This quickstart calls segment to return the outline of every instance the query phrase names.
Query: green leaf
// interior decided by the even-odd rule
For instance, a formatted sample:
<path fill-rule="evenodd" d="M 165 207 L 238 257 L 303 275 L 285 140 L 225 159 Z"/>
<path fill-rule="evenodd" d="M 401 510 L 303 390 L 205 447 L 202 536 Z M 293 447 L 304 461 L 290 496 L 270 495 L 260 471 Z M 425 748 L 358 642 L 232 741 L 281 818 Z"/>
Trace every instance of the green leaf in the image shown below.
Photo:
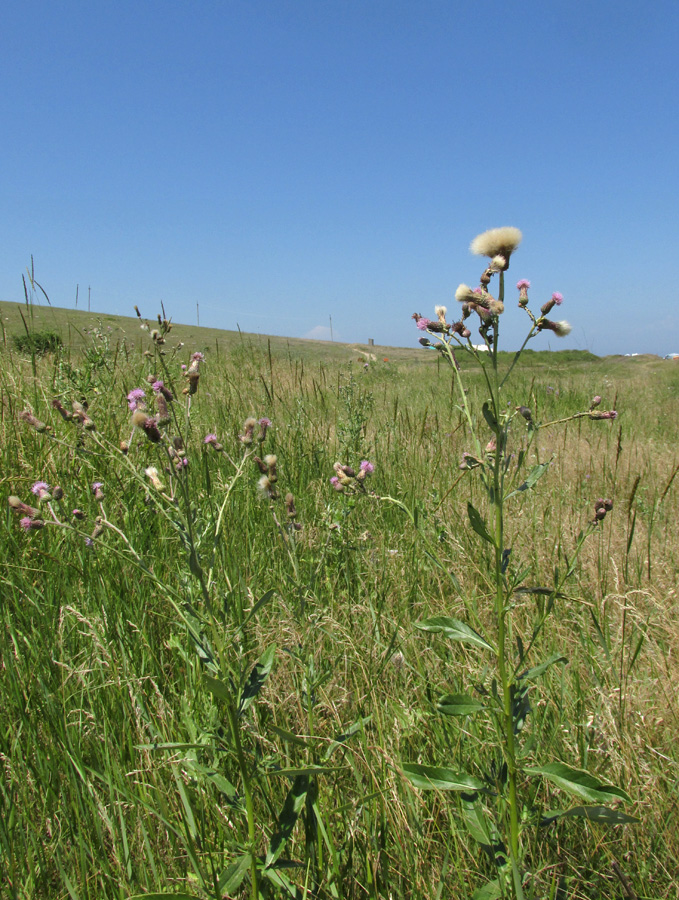
<path fill-rule="evenodd" d="M 308 749 L 308 743 L 302 738 L 286 730 L 274 725 L 268 725 L 268 728 L 285 741 L 288 741 L 299 745 Z"/>
<path fill-rule="evenodd" d="M 483 704 L 468 695 L 462 694 L 447 694 L 440 697 L 436 705 L 438 711 L 444 715 L 455 716 L 463 716 L 473 714 L 484 709 Z"/>
<path fill-rule="evenodd" d="M 195 895 L 185 893 L 185 892 L 176 893 L 164 892 L 159 892 L 157 893 L 150 893 L 133 895 L 127 899 L 130 900 L 168 900 L 169 897 L 172 900 L 202 900 Z"/>
<path fill-rule="evenodd" d="M 476 889 L 472 895 L 472 900 L 499 900 L 503 895 L 502 889 L 499 880 L 496 879 L 480 888 Z"/>
<path fill-rule="evenodd" d="M 566 664 L 568 662 L 568 658 L 559 654 L 555 654 L 547 660 L 539 665 L 525 671 L 519 676 L 519 680 L 530 681 L 535 680 L 552 666 L 557 663 L 562 663 Z"/>
<path fill-rule="evenodd" d="M 493 818 L 489 816 L 483 804 L 479 801 L 478 796 L 473 799 L 469 799 L 463 795 L 461 799 L 461 808 L 466 826 L 471 836 L 493 860 L 497 866 L 503 866 L 507 863 L 505 847 Z"/>
<path fill-rule="evenodd" d="M 230 702 L 232 698 L 232 693 L 223 682 L 207 674 L 204 674 L 203 678 L 208 689 L 215 697 Z"/>
<path fill-rule="evenodd" d="M 541 775 L 561 789 L 590 803 L 597 804 L 615 799 L 621 799 L 626 802 L 632 802 L 628 794 L 622 789 L 612 785 L 607 785 L 586 771 L 578 769 L 557 762 L 534 768 L 529 768 L 525 770 L 528 774 Z"/>
<path fill-rule="evenodd" d="M 230 805 L 242 812 L 246 811 L 235 787 L 224 775 L 212 769 L 203 766 L 189 758 L 184 761 L 186 768 L 199 778 L 205 780 L 206 783 L 214 784 L 217 789 L 226 797 Z"/>
<path fill-rule="evenodd" d="M 494 649 L 480 634 L 461 621 L 450 617 L 436 616 L 415 624 L 415 628 L 430 633 L 440 633 L 451 640 L 475 645 L 493 651 Z"/>
<path fill-rule="evenodd" d="M 490 407 L 489 401 L 485 401 L 482 407 L 482 414 L 490 429 L 496 434 L 497 434 L 499 430 L 498 423 Z"/>
<path fill-rule="evenodd" d="M 316 766 L 304 766 L 306 767 L 293 768 L 269 769 L 261 773 L 266 777 L 282 776 L 289 777 L 307 774 L 311 775 L 342 771 L 348 766 L 336 766 L 332 767 Z"/>
<path fill-rule="evenodd" d="M 423 790 L 462 791 L 474 791 L 481 790 L 484 786 L 482 782 L 466 773 L 445 768 L 422 765 L 412 763 L 403 765 L 403 772 L 414 786 Z"/>
<path fill-rule="evenodd" d="M 584 818 L 598 823 L 614 825 L 625 824 L 639 824 L 640 820 L 621 811 L 603 806 L 580 806 L 565 810 L 556 810 L 545 813 L 541 820 L 541 825 L 550 824 L 558 819 L 570 817 L 575 818 Z"/>
<path fill-rule="evenodd" d="M 271 839 L 265 862 L 265 867 L 270 867 L 277 860 L 284 848 L 287 841 L 291 835 L 307 796 L 311 778 L 305 773 L 297 776 L 290 790 L 287 795 L 282 809 L 278 819 L 278 826 Z"/>
<path fill-rule="evenodd" d="M 237 891 L 248 872 L 251 866 L 252 858 L 250 853 L 248 851 L 224 869 L 219 879 L 219 885 L 220 895 L 228 894 L 229 895 Z"/>
<path fill-rule="evenodd" d="M 264 652 L 253 668 L 246 684 L 241 693 L 239 705 L 239 714 L 242 714 L 254 701 L 267 679 L 271 671 L 273 665 L 276 649 L 275 645 L 271 645 Z"/>
<path fill-rule="evenodd" d="M 330 744 L 324 756 L 324 760 L 328 760 L 332 754 L 350 738 L 363 729 L 371 720 L 372 716 L 367 716 L 361 718 L 354 723 L 341 734 L 336 737 Z"/>
<path fill-rule="evenodd" d="M 480 514 L 472 504 L 468 501 L 467 506 L 468 516 L 473 529 L 479 536 L 492 545 L 495 546 L 495 542 L 494 540 L 488 531 L 484 522 Z"/>
<path fill-rule="evenodd" d="M 548 462 L 540 464 L 533 467 L 528 474 L 524 482 L 515 490 L 509 493 L 506 499 L 531 489 L 536 483 L 545 473 L 551 464 L 551 460 Z"/>
<path fill-rule="evenodd" d="M 272 589 L 264 593 L 258 601 L 257 600 L 250 610 L 238 630 L 242 631 L 249 622 L 263 606 L 267 604 L 271 598 L 275 595 L 275 590 Z"/>

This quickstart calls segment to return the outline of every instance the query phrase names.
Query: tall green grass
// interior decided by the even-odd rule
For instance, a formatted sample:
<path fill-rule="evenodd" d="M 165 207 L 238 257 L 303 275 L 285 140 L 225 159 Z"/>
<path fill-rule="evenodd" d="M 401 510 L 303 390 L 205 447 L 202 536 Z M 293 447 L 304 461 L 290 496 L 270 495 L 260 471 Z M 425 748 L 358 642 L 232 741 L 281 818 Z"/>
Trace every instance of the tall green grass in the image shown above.
<path fill-rule="evenodd" d="M 65 498 L 54 505 L 64 522 L 76 506 L 87 515 L 77 532 L 51 526 L 25 534 L 5 502 L 0 545 L 2 606 L 0 883 L 3 896 L 14 898 L 121 898 L 164 890 L 198 897 L 251 895 L 249 846 L 263 859 L 290 822 L 281 857 L 280 880 L 260 879 L 261 896 L 419 898 L 468 896 L 490 866 L 471 841 L 458 807 L 439 793 L 417 793 L 401 775 L 403 762 L 439 763 L 456 755 L 455 733 L 436 712 L 435 699 L 485 675 L 482 661 L 463 647 L 417 632 L 413 625 L 426 616 L 472 612 L 486 622 L 493 606 L 480 544 L 468 524 L 467 501 L 481 503 L 478 486 L 457 468 L 469 439 L 448 372 L 429 360 L 363 364 L 319 360 L 245 339 L 207 354 L 188 423 L 181 419 L 189 463 L 176 520 L 155 501 L 142 470 L 156 464 L 167 485 L 173 479 L 156 447 L 137 436 L 127 459 L 116 448 L 131 432 L 125 394 L 165 367 L 181 396 L 180 364 L 194 347 L 150 357 L 101 333 L 86 335 L 82 353 L 61 352 L 26 361 L 5 344 L 0 375 L 3 502 L 11 493 L 30 503 L 35 480 L 61 485 Z M 673 823 L 679 779 L 677 740 L 677 494 L 679 379 L 671 363 L 541 357 L 514 382 L 511 405 L 528 405 L 542 422 L 586 408 L 595 392 L 621 412 L 616 423 L 571 423 L 561 432 L 541 432 L 533 450 L 537 462 L 555 458 L 539 489 L 515 505 L 511 539 L 538 583 L 551 577 L 555 552 L 568 556 L 597 496 L 613 496 L 614 512 L 583 553 L 542 652 L 565 652 L 568 659 L 533 692 L 527 730 L 555 759 L 569 758 L 629 791 L 642 824 L 633 828 L 564 821 L 542 828 L 531 850 L 534 896 L 573 898 L 624 896 L 616 866 L 639 898 L 675 896 L 679 847 Z M 256 488 L 260 473 L 250 459 L 242 477 L 233 480 L 244 449 L 237 437 L 249 415 L 273 420 L 264 450 L 277 454 L 279 500 L 272 503 Z M 208 628 L 188 561 L 185 528 L 210 535 L 229 489 L 215 550 L 216 586 Z M 369 496 L 339 496 L 329 484 L 335 460 L 356 465 L 362 457 L 376 463 L 370 489 L 399 499 L 413 516 Z M 229 708 L 267 648 L 274 647 L 271 669 L 253 703 L 238 719 L 245 767 L 239 765 L 229 729 Z M 97 438 L 62 420 L 50 405 L 53 397 L 87 403 Z M 99 507 L 90 488 L 103 481 L 106 514 L 134 548 L 140 567 L 120 536 L 109 530 L 86 547 Z M 495 749 L 489 734 L 469 721 L 479 767 L 493 765 Z M 287 530 L 282 497 L 293 493 L 302 531 Z M 252 778 L 255 833 L 249 835 L 242 778 Z M 470 404 L 478 409 L 485 398 L 480 372 L 469 371 Z M 224 696 L 206 682 L 205 647 L 216 659 L 213 676 L 227 688 Z M 41 435 L 17 417 L 27 407 L 53 430 Z M 215 432 L 226 451 L 217 454 L 201 439 Z M 201 560 L 211 557 L 212 544 L 197 546 Z M 183 601 L 195 604 L 197 621 L 192 621 Z"/>

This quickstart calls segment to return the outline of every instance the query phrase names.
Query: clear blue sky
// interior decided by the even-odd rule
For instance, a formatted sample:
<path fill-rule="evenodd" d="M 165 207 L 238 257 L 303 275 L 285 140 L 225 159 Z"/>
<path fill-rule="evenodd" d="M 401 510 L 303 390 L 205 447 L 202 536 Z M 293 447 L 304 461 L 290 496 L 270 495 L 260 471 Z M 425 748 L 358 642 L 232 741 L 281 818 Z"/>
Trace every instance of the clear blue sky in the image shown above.
<path fill-rule="evenodd" d="M 454 292 L 459 282 L 476 283 L 482 267 L 467 247 L 478 231 L 513 224 L 525 234 L 507 275 L 532 280 L 531 299 L 541 304 L 557 289 L 566 298 L 558 314 L 574 326 L 568 339 L 550 339 L 551 348 L 584 347 L 596 353 L 679 351 L 675 261 L 679 244 L 679 142 L 678 89 L 679 3 L 673 2 L 460 2 L 433 0 L 232 0 L 79 2 L 23 1 L 5 4 L 0 21 L 0 108 L 4 134 L 0 147 L 0 300 L 22 299 L 21 276 L 33 253 L 37 275 L 55 306 L 73 306 L 78 283 L 82 308 L 91 285 L 92 310 L 130 314 L 134 304 L 153 317 L 161 300 L 176 321 L 195 322 L 198 301 L 201 325 L 293 336 L 326 336 L 331 316 L 335 339 L 415 346 L 419 335 L 409 317 L 415 311 L 431 316 L 437 302 L 455 308 Z M 509 346 L 517 345 L 526 323 L 513 303 L 513 286 L 502 327 Z"/>

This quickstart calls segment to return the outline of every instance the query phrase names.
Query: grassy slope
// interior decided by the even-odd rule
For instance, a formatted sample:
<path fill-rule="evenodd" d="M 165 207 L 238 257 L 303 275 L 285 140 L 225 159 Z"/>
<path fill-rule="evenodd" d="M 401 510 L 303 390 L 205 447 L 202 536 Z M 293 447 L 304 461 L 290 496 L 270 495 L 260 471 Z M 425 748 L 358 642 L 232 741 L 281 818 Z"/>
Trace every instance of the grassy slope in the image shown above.
<path fill-rule="evenodd" d="M 296 766 L 322 759 L 330 740 L 364 715 L 372 720 L 336 759 L 344 768 L 319 780 L 318 814 L 335 848 L 313 864 L 325 895 L 334 869 L 340 897 L 433 897 L 466 896 L 488 865 L 466 833 L 455 798 L 415 793 L 398 774 L 400 760 L 454 764 L 462 733 L 435 713 L 431 702 L 440 693 L 467 690 L 485 675 L 479 654 L 417 633 L 413 623 L 436 612 L 484 621 L 488 600 L 483 548 L 467 525 L 466 500 L 484 508 L 477 482 L 456 467 L 467 445 L 448 373 L 429 352 L 389 349 L 389 360 L 365 372 L 348 346 L 270 339 L 250 337 L 177 326 L 168 345 L 169 379 L 192 350 L 207 349 L 207 363 L 191 410 L 190 481 L 200 524 L 213 522 L 232 471 L 226 455 L 206 454 L 201 435 L 214 429 L 233 456 L 244 417 L 267 414 L 275 424 L 267 448 L 278 455 L 280 492 L 293 491 L 302 524 L 293 559 L 255 485 L 260 473 L 249 470 L 230 496 L 216 569 L 228 616 L 272 588 L 276 593 L 239 650 L 249 665 L 273 641 L 279 648 L 262 709 L 249 725 L 247 750 L 269 765 Z M 12 897 L 122 897 L 134 892 L 195 886 L 195 865 L 221 870 L 232 857 L 243 828 L 213 784 L 197 779 L 192 763 L 219 765 L 236 782 L 231 757 L 194 751 L 154 753 L 138 748 L 153 741 L 201 743 L 220 726 L 220 707 L 202 687 L 191 644 L 166 594 L 136 568 L 112 533 L 92 555 L 79 538 L 54 528 L 26 536 L 8 513 L 2 523 L 2 709 L 7 710 L 0 743 L 4 768 L 0 879 Z M 673 897 L 679 847 L 671 822 L 679 759 L 676 656 L 679 649 L 677 493 L 679 374 L 672 364 L 650 358 L 595 360 L 537 353 L 516 380 L 509 402 L 529 404 L 543 422 L 587 407 L 594 392 L 622 412 L 617 423 L 580 422 L 539 435 L 536 460 L 555 459 L 549 473 L 513 510 L 511 533 L 515 560 L 529 567 L 531 583 L 550 583 L 556 552 L 567 555 L 597 496 L 612 496 L 616 506 L 604 529 L 590 541 L 539 655 L 564 652 L 570 664 L 554 670 L 535 693 L 526 737 L 536 736 L 543 760 L 558 758 L 586 767 L 630 791 L 643 824 L 636 830 L 570 822 L 543 831 L 530 853 L 542 894 L 562 874 L 568 898 L 617 896 L 611 860 L 619 860 L 641 897 Z M 195 592 L 178 535 L 148 504 L 145 492 L 114 448 L 129 432 L 125 394 L 161 364 L 141 356 L 149 341 L 133 319 L 111 322 L 113 343 L 87 333 L 100 317 L 41 309 L 47 327 L 70 328 L 81 349 L 99 348 L 106 364 L 91 370 L 75 352 L 66 366 L 49 356 L 31 363 L 4 347 L 1 379 L 3 500 L 12 492 L 27 500 L 37 477 L 65 487 L 64 513 L 81 506 L 89 534 L 98 511 L 89 486 L 95 479 L 105 482 L 107 516 L 123 531 L 158 579 L 173 590 Z M 354 509 L 327 485 L 336 457 L 354 463 L 365 455 L 377 462 L 373 486 L 415 508 L 441 566 L 434 563 L 398 509 L 365 498 Z M 87 399 L 98 429 L 112 444 L 98 448 L 49 409 L 54 395 Z M 286 786 L 274 778 L 257 800 L 263 850 Z M 486 729 L 470 724 L 472 749 L 464 764 L 472 771 L 489 770 L 496 754 Z M 167 465 L 152 446 L 137 440 L 128 459 L 136 469 Z M 52 425 L 59 444 L 16 422 L 25 405 Z M 305 832 L 298 824 L 288 855 L 304 858 Z M 470 399 L 477 408 L 485 393 L 478 375 L 471 380 Z M 5 304 L 1 315 L 8 330 L 22 326 Z M 305 738 L 302 745 L 273 734 L 270 725 Z M 134 349 L 125 356 L 113 345 L 131 334 Z M 169 349 L 176 339 L 187 345 L 176 359 Z M 541 796 L 548 808 L 563 800 Z M 280 500 L 272 511 L 284 521 Z M 445 575 L 452 569 L 462 590 Z"/>

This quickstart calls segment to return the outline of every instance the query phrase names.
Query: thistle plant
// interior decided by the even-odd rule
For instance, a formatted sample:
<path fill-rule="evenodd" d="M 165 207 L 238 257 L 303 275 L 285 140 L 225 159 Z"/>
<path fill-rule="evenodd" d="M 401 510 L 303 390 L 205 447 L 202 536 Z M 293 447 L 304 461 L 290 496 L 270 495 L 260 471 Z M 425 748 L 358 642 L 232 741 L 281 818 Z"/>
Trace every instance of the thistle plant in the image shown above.
<path fill-rule="evenodd" d="M 492 586 L 492 631 L 484 630 L 477 617 L 470 622 L 441 615 L 419 622 L 417 628 L 469 646 L 484 655 L 485 682 L 474 686 L 475 693 L 447 694 L 439 698 L 437 710 L 459 724 L 459 745 L 471 729 L 468 718 L 476 717 L 478 727 L 490 726 L 497 757 L 488 771 L 470 771 L 460 764 L 436 766 L 407 763 L 402 768 L 411 782 L 420 789 L 458 792 L 461 816 L 471 834 L 489 855 L 492 876 L 474 895 L 477 900 L 532 895 L 536 888 L 530 876 L 530 830 L 565 816 L 612 824 L 637 821 L 616 808 L 618 803 L 631 801 L 625 791 L 561 760 L 543 760 L 535 736 L 524 742 L 524 729 L 531 713 L 530 691 L 551 667 L 567 662 L 563 653 L 540 659 L 540 639 L 547 622 L 564 597 L 563 590 L 587 538 L 601 527 L 613 504 L 608 498 L 595 501 L 592 519 L 585 522 L 564 563 L 557 559 L 551 586 L 527 584 L 531 569 L 520 562 L 522 548 L 513 546 L 519 531 L 512 523 L 512 510 L 549 469 L 550 461 L 525 469 L 531 446 L 540 430 L 576 419 L 613 420 L 617 411 L 599 411 L 600 397 L 594 397 L 589 409 L 549 422 L 538 422 L 527 398 L 510 398 L 511 377 L 528 343 L 547 330 L 562 338 L 571 331 L 568 323 L 547 318 L 564 299 L 558 291 L 535 313 L 529 306 L 529 280 L 518 281 L 518 307 L 529 325 L 525 340 L 507 366 L 500 356 L 500 327 L 505 308 L 505 280 L 510 261 L 522 238 L 520 230 L 508 227 L 490 230 L 472 241 L 471 252 L 489 259 L 475 288 L 462 283 L 454 294 L 461 307 L 458 321 L 447 322 L 448 309 L 437 305 L 434 320 L 414 313 L 421 345 L 436 350 L 451 367 L 470 445 L 459 466 L 481 482 L 486 498 L 485 509 L 466 504 L 470 527 L 491 552 L 481 557 L 489 560 L 487 583 Z M 576 799 L 578 804 L 567 809 L 547 812 L 541 809 L 540 780 Z M 469 368 L 462 360 L 479 366 L 487 398 L 479 411 L 471 408 L 465 383 Z M 471 343 L 474 329 L 481 337 L 482 345 Z M 530 598 L 535 601 L 532 612 L 525 607 Z"/>
<path fill-rule="evenodd" d="M 272 642 L 252 660 L 258 614 L 277 594 L 271 589 L 257 597 L 249 586 L 244 594 L 239 571 L 225 564 L 223 538 L 236 492 L 257 472 L 259 493 L 272 505 L 273 516 L 296 568 L 294 538 L 301 528 L 293 494 L 285 493 L 280 523 L 272 504 L 279 499 L 277 455 L 264 452 L 272 423 L 267 417 L 247 417 L 238 436 L 219 438 L 215 431 L 197 439 L 194 421 L 205 355 L 195 351 L 176 379 L 166 363 L 162 347 L 171 326 L 164 313 L 150 334 L 153 350 L 144 354 L 151 372 L 126 393 L 128 419 L 121 439 L 99 427 L 97 413 L 79 400 L 71 400 L 71 410 L 57 397 L 51 404 L 61 421 L 48 425 L 27 408 L 18 417 L 42 439 L 70 446 L 75 428 L 75 450 L 90 468 L 108 471 L 89 483 L 84 497 L 40 479 L 33 484 L 30 504 L 14 493 L 8 503 L 26 534 L 57 529 L 63 537 L 63 549 L 88 554 L 92 566 L 113 556 L 122 570 L 133 570 L 148 581 L 172 611 L 184 637 L 172 639 L 196 687 L 188 740 L 181 733 L 168 742 L 159 722 L 148 726 L 155 740 L 135 748 L 140 755 L 159 756 L 172 765 L 183 812 L 179 824 L 170 823 L 165 809 L 150 810 L 181 843 L 202 898 L 246 893 L 252 900 L 282 892 L 295 897 L 297 889 L 286 874 L 285 852 L 299 816 L 317 817 L 319 806 L 315 779 L 323 769 L 304 766 L 288 771 L 270 762 L 274 740 L 265 730 L 258 704 L 275 663 L 276 645 Z M 168 549 L 167 567 L 153 567 L 124 522 L 130 509 L 141 506 L 152 512 Z M 231 822 L 232 842 L 227 848 L 209 831 L 207 807 L 196 806 L 196 795 L 213 796 L 213 805 Z M 280 804 L 280 782 L 292 782 Z M 120 794 L 119 802 L 134 803 L 134 795 Z"/>

